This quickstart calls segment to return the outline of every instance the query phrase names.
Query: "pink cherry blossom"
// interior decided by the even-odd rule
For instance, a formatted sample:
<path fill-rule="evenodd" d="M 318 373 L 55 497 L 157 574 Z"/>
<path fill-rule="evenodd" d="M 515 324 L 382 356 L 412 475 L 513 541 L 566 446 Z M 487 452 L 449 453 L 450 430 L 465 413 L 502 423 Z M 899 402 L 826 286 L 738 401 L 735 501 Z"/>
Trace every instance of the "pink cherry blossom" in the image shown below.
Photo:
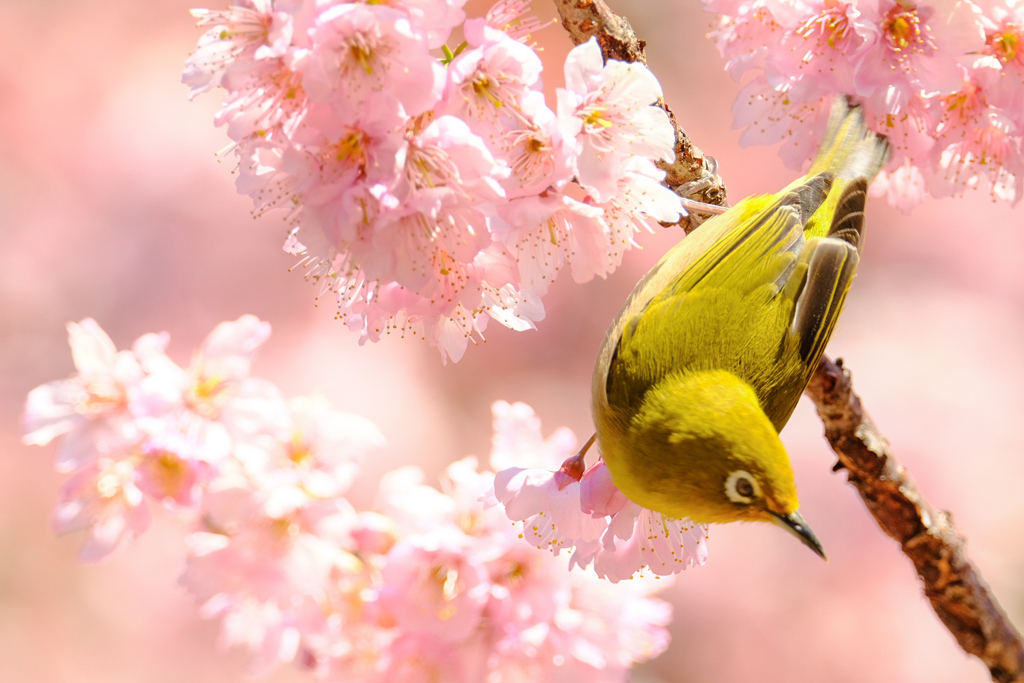
<path fill-rule="evenodd" d="M 618 591 L 589 572 L 568 571 L 563 559 L 524 544 L 493 496 L 495 475 L 478 470 L 475 458 L 465 458 L 450 465 L 442 478 L 442 494 L 422 484 L 423 474 L 412 467 L 392 473 L 382 485 L 382 495 L 388 504 L 382 509 L 402 520 L 398 525 L 415 531 L 410 540 L 416 547 L 384 558 L 386 575 L 391 562 L 401 559 L 401 569 L 389 570 L 405 579 L 404 585 L 416 586 L 429 610 L 384 595 L 404 595 L 404 589 L 385 589 L 380 598 L 389 610 L 400 609 L 406 619 L 423 619 L 428 626 L 450 611 L 449 621 L 457 619 L 459 612 L 448 609 L 461 600 L 463 619 L 470 621 L 480 614 L 480 625 L 455 645 L 448 630 L 437 629 L 418 640 L 406 634 L 395 641 L 398 671 L 404 671 L 409 656 L 449 680 L 475 679 L 518 680 L 518 676 L 548 677 L 568 675 L 570 680 L 596 676 L 603 680 L 620 680 L 632 663 L 658 653 L 668 644 L 661 626 L 668 622 L 668 615 L 657 601 L 643 602 L 650 589 Z M 534 428 L 535 418 L 526 406 L 500 403 L 495 406 L 496 421 L 509 429 L 496 431 L 494 457 L 499 459 L 518 449 L 536 457 L 530 446 L 539 444 L 542 450 L 560 447 L 558 440 L 572 437 L 565 429 L 553 440 L 543 440 Z M 618 628 L 609 628 L 608 615 L 615 613 L 615 600 L 628 595 L 633 602 L 627 610 L 637 609 L 637 629 L 639 648 L 617 639 Z M 487 601 L 477 604 L 469 586 L 487 587 Z M 411 556 L 427 552 L 429 573 Z M 409 566 L 418 564 L 420 574 L 411 576 Z M 459 579 L 468 570 L 471 578 L 460 584 Z M 412 510 L 420 510 L 421 519 L 413 518 Z M 481 575 L 473 562 L 487 570 Z"/>
<path fill-rule="evenodd" d="M 764 70 L 772 47 L 778 44 L 785 30 L 777 21 L 774 15 L 763 0 L 751 2 L 744 0 L 703 0 L 705 10 L 717 16 L 712 25 L 714 29 L 709 35 L 715 42 L 726 61 L 725 68 L 735 80 L 739 81 L 747 70 Z"/>
<path fill-rule="evenodd" d="M 871 196 L 883 196 L 891 204 L 905 213 L 909 213 L 924 200 L 928 193 L 924 176 L 920 168 L 907 161 L 894 170 L 883 170 L 871 185 Z"/>
<path fill-rule="evenodd" d="M 358 591 L 368 581 L 365 564 L 342 547 L 331 530 L 343 527 L 355 514 L 341 499 L 331 503 L 318 503 L 291 490 L 282 497 L 276 493 L 228 486 L 207 491 L 203 527 L 189 538 L 190 552 L 182 583 L 203 605 L 202 612 L 207 618 L 224 617 L 223 644 L 246 646 L 254 653 L 253 666 L 262 672 L 277 664 L 293 660 L 297 656 L 303 634 L 317 632 L 335 605 L 344 606 L 352 594 L 332 595 L 331 588 Z"/>
<path fill-rule="evenodd" d="M 555 471 L 532 469 L 509 468 L 498 472 L 495 478 L 495 495 L 505 508 L 506 513 L 510 519 L 523 522 L 523 536 L 526 541 L 540 549 L 547 549 L 557 554 L 565 546 L 581 546 L 588 549 L 592 543 L 596 552 L 596 542 L 608 527 L 607 520 L 602 517 L 596 518 L 582 511 L 580 484 L 573 476 L 561 470 Z"/>
<path fill-rule="evenodd" d="M 389 554 L 383 572 L 379 600 L 385 614 L 401 631 L 418 636 L 431 636 L 442 641 L 455 642 L 465 640 L 480 627 L 490 590 L 486 568 L 472 555 L 467 538 L 458 532 L 445 533 L 443 528 L 423 537 L 413 537 L 397 545 Z"/>
<path fill-rule="evenodd" d="M 1019 129 L 1024 123 L 1024 90 L 1020 87 L 1024 80 L 1024 6 L 991 0 L 979 3 L 983 10 L 981 19 L 985 34 L 985 47 L 982 51 L 989 59 L 975 61 L 974 77 L 978 76 L 977 71 L 982 70 L 998 73 L 998 77 L 983 76 L 987 103 L 1000 109 Z"/>
<path fill-rule="evenodd" d="M 191 443 L 179 433 L 166 432 L 157 435 L 143 444 L 135 464 L 136 484 L 141 491 L 154 500 L 171 504 L 183 509 L 196 509 L 201 499 L 202 488 L 215 472 L 208 462 L 194 456 Z"/>
<path fill-rule="evenodd" d="M 56 466 L 59 471 L 66 472 L 89 463 L 97 457 L 115 457 L 136 443 L 140 437 L 131 408 L 135 390 L 143 375 L 142 369 L 131 353 L 117 350 L 113 342 L 94 320 L 86 319 L 78 323 L 68 323 L 69 341 L 77 373 L 74 377 L 49 383 L 36 388 L 29 393 L 22 419 L 25 443 L 31 445 L 45 445 L 61 435 L 67 435 L 58 451 Z"/>
<path fill-rule="evenodd" d="M 651 219 L 668 223 L 675 223 L 686 213 L 677 194 L 664 185 L 665 172 L 657 168 L 649 158 L 636 156 L 628 159 L 622 167 L 617 192 L 598 205 L 602 209 L 604 222 L 607 227 L 607 247 L 604 251 L 604 263 L 609 273 L 618 267 L 625 252 L 638 245 L 634 238 L 642 229 L 648 231 L 652 230 Z"/>
<path fill-rule="evenodd" d="M 499 471 L 515 466 L 534 468 L 556 467 L 578 450 L 578 444 L 574 433 L 566 427 L 558 428 L 546 438 L 542 435 L 540 419 L 529 405 L 520 402 L 512 404 L 504 401 L 497 401 L 492 406 L 493 437 L 489 462 L 494 470 Z"/>
<path fill-rule="evenodd" d="M 677 220 L 683 209 L 673 193 L 653 187 L 661 179 L 650 162 L 673 157 L 673 131 L 663 110 L 650 106 L 661 96 L 660 86 L 644 65 L 614 62 L 604 66 L 596 45 L 574 49 L 567 64 L 568 90 L 560 91 L 557 116 L 541 90 L 541 62 L 527 35 L 542 25 L 528 14 L 529 2 L 501 2 L 484 18 L 465 19 L 462 0 L 390 0 L 386 3 L 241 0 L 226 12 L 199 11 L 200 25 L 212 25 L 187 67 L 185 78 L 197 93 L 219 86 L 228 93 L 216 123 L 227 125 L 238 164 L 237 190 L 252 197 L 255 216 L 280 209 L 291 228 L 284 246 L 306 278 L 337 303 L 336 318 L 368 342 L 388 335 L 418 337 L 439 348 L 443 360 L 460 358 L 470 344 L 482 340 L 489 317 L 515 330 L 531 329 L 545 316 L 540 297 L 564 264 L 579 282 L 614 271 L 637 229 L 651 219 Z M 467 41 L 440 60 L 431 55 L 459 25 Z M 561 196 L 575 178 L 586 190 L 578 196 Z"/>
<path fill-rule="evenodd" d="M 273 3 L 266 0 L 236 0 L 231 8 L 223 11 L 191 10 L 200 25 L 212 25 L 188 61 L 182 80 L 192 87 L 191 97 L 217 86 L 224 87 L 229 93 L 215 120 L 218 125 L 227 125 L 230 138 L 240 143 L 256 135 L 266 138 L 276 138 L 276 129 L 290 130 L 303 113 L 306 105 L 306 95 L 294 66 L 302 54 L 296 50 L 296 40 L 300 45 L 308 23 L 303 1 L 299 0 L 289 11 L 275 11 Z"/>
<path fill-rule="evenodd" d="M 542 65 L 536 52 L 503 32 L 488 27 L 481 19 L 467 21 L 465 27 L 467 41 L 472 48 L 464 51 L 452 61 L 448 68 L 442 111 L 459 117 L 468 122 L 475 131 L 482 136 L 493 152 L 504 151 L 507 145 L 503 135 L 505 130 L 518 128 L 522 117 L 521 102 L 531 89 L 538 86 Z"/>
<path fill-rule="evenodd" d="M 463 7 L 467 0 L 387 0 L 383 4 L 388 4 L 407 13 L 415 31 L 425 34 L 428 40 L 428 46 L 432 49 L 438 48 L 445 44 L 448 39 L 452 29 L 462 24 L 466 17 Z"/>
<path fill-rule="evenodd" d="M 551 25 L 555 21 L 543 22 L 534 15 L 530 14 L 532 0 L 499 0 L 487 12 L 485 18 L 488 26 L 506 33 L 517 40 L 529 44 L 532 33 Z"/>
<path fill-rule="evenodd" d="M 896 115 L 903 111 L 907 102 L 914 97 L 929 97 L 954 91 L 960 86 L 961 76 L 958 62 L 963 56 L 980 50 L 985 44 L 976 6 L 968 2 L 939 1 L 935 2 L 898 2 L 894 0 L 881 0 L 876 4 L 864 3 L 862 8 L 866 21 L 876 27 L 875 38 L 864 51 L 854 78 L 857 95 L 872 99 L 874 106 L 887 108 L 889 113 Z"/>
<path fill-rule="evenodd" d="M 180 433 L 190 439 L 196 456 L 211 462 L 217 462 L 229 456 L 234 439 L 265 433 L 283 440 L 287 431 L 287 415 L 282 397 L 273 385 L 266 381 L 248 376 L 253 354 L 270 334 L 270 326 L 251 315 L 218 325 L 195 354 L 189 369 L 182 368 L 166 355 L 167 335 L 144 335 L 133 345 L 133 351 L 147 375 L 139 384 L 139 403 L 146 405 L 150 418 L 144 423 L 150 434 L 168 430 Z"/>
<path fill-rule="evenodd" d="M 583 187 L 600 200 L 614 193 L 622 164 L 632 155 L 643 155 L 655 160 L 671 161 L 674 157 L 674 131 L 664 110 L 653 105 L 663 96 L 660 84 L 644 65 L 610 60 L 606 65 L 594 38 L 571 50 L 565 65 L 566 90 L 559 90 L 558 113 L 568 130 L 576 135 L 580 149 L 577 176 Z"/>
<path fill-rule="evenodd" d="M 312 47 L 308 60 L 303 64 L 303 85 L 312 100 L 318 102 L 336 102 L 350 115 L 355 115 L 363 101 L 372 93 L 385 93 L 397 99 L 411 117 L 429 110 L 440 97 L 444 75 L 443 68 L 429 56 L 427 38 L 414 30 L 406 14 L 394 8 L 375 4 L 342 3 L 327 6 L 317 18 Z"/>
<path fill-rule="evenodd" d="M 337 411 L 324 397 L 296 397 L 288 402 L 293 425 L 291 437 L 286 446 L 286 456 L 294 465 L 301 478 L 303 488 L 316 498 L 332 498 L 344 494 L 351 486 L 360 472 L 362 462 L 366 456 L 379 450 L 384 444 L 384 439 L 376 425 L 364 417 Z"/>
<path fill-rule="evenodd" d="M 1023 77 L 1016 48 L 1022 19 L 1019 9 L 999 0 L 968 1 L 964 0 L 757 0 L 751 2 L 705 0 L 705 9 L 719 14 L 713 36 L 735 78 L 750 70 L 754 73 L 732 107 L 743 145 L 783 142 L 780 153 L 789 167 L 802 168 L 818 149 L 833 95 L 847 93 L 862 107 L 868 127 L 886 136 L 892 149 L 891 159 L 871 191 L 908 212 L 928 194 L 938 197 L 962 194 L 966 188 L 987 184 L 994 198 L 1015 202 L 1021 195 L 1019 151 L 1024 100 L 1019 86 Z"/>
<path fill-rule="evenodd" d="M 1024 160 L 1018 142 L 1020 134 L 1017 126 L 1006 117 L 994 112 L 986 112 L 980 121 L 974 122 L 965 129 L 951 129 L 938 140 L 938 173 L 929 179 L 930 192 L 936 196 L 962 193 L 965 188 L 977 188 L 981 178 L 987 180 L 993 197 L 1006 200 L 1014 204 L 1024 196 Z"/>
<path fill-rule="evenodd" d="M 876 32 L 855 3 L 842 0 L 816 0 L 791 6 L 783 2 L 772 3 L 772 12 L 788 30 L 784 32 L 785 49 L 777 49 L 770 43 L 766 72 L 771 79 L 787 79 L 794 88 L 818 90 L 801 95 L 798 99 L 811 99 L 847 89 L 854 76 L 855 68 L 862 53 L 875 38 Z"/>
<path fill-rule="evenodd" d="M 508 233 L 504 228 L 498 233 L 517 262 L 522 283 L 541 295 L 545 294 L 560 270 L 568 263 L 575 281 L 586 282 L 598 275 L 603 277 L 612 270 L 622 252 L 611 244 L 608 224 L 604 221 L 604 212 L 598 207 L 577 200 L 557 191 L 550 191 L 537 195 L 518 198 L 508 203 L 503 209 L 501 215 L 509 226 Z"/>
<path fill-rule="evenodd" d="M 126 534 L 137 537 L 149 527 L 151 517 L 142 492 L 135 483 L 135 469 L 130 461 L 101 458 L 96 461 L 79 468 L 66 483 L 52 517 L 53 530 L 61 534 L 77 531 L 88 531 L 89 536 L 78 555 L 84 562 L 97 562 L 112 552 Z"/>
<path fill-rule="evenodd" d="M 542 93 L 534 91 L 526 94 L 519 105 L 523 118 L 519 123 L 504 132 L 504 157 L 510 168 L 511 174 L 502 183 L 508 199 L 539 195 L 552 190 L 561 190 L 575 176 L 576 160 L 575 140 L 565 135 L 560 121 L 554 111 L 547 107 Z"/>
<path fill-rule="evenodd" d="M 423 472 L 410 466 L 384 476 L 375 510 L 356 511 L 343 495 L 357 478 L 359 461 L 381 445 L 381 434 L 368 420 L 337 412 L 320 397 L 278 403 L 266 426 L 233 427 L 232 404 L 244 397 L 253 355 L 269 333 L 269 326 L 250 315 L 218 326 L 195 353 L 187 370 L 166 356 L 167 335 L 143 335 L 129 352 L 119 352 L 94 322 L 70 328 L 80 377 L 66 380 L 82 391 L 88 377 L 108 378 L 111 365 L 128 353 L 142 379 L 129 398 L 113 402 L 139 435 L 112 458 L 95 453 L 71 475 L 53 517 L 57 532 L 87 531 L 82 559 L 95 562 L 111 552 L 124 536 L 142 534 L 150 520 L 150 501 L 172 514 L 187 532 L 181 583 L 199 601 L 201 615 L 221 620 L 221 645 L 245 647 L 254 673 L 266 672 L 283 663 L 297 662 L 323 678 L 365 681 L 421 680 L 424 675 L 459 681 L 518 680 L 523 676 L 579 680 L 623 681 L 631 665 L 657 655 L 667 644 L 668 607 L 636 586 L 616 588 L 591 572 L 571 571 L 565 558 L 538 551 L 527 543 L 494 494 L 500 490 L 510 512 L 520 508 L 542 520 L 548 514 L 540 508 L 563 496 L 566 503 L 554 513 L 570 535 L 590 538 L 590 543 L 576 542 L 576 553 L 615 580 L 633 575 L 629 566 L 651 561 L 671 556 L 674 526 L 665 520 L 666 540 L 657 539 L 653 519 L 616 492 L 601 466 L 583 475 L 583 455 L 570 458 L 561 471 L 513 470 L 494 476 L 470 456 L 454 462 L 443 472 L 439 488 L 426 485 Z M 538 419 L 526 405 L 496 404 L 493 460 L 551 467 L 575 449 L 575 437 L 565 428 L 543 439 Z M 197 422 L 224 427 L 228 449 L 214 459 L 193 430 L 176 428 Z M 639 515 L 646 540 L 636 542 L 631 526 Z M 108 420 L 107 404 L 92 418 Z"/>
<path fill-rule="evenodd" d="M 333 105 L 314 105 L 292 139 L 294 146 L 284 147 L 274 172 L 267 172 L 268 166 L 264 164 L 261 174 L 253 177 L 253 182 L 279 193 L 291 203 L 302 206 L 301 238 L 322 253 L 332 250 L 341 251 L 367 238 L 369 229 L 380 212 L 377 198 L 366 192 L 365 187 L 393 188 L 399 181 L 400 157 L 404 146 L 402 132 L 407 121 L 397 100 L 386 95 L 379 94 L 369 97 L 351 119 L 343 118 Z"/>
<path fill-rule="evenodd" d="M 189 58 L 182 81 L 192 88 L 191 97 L 221 85 L 231 72 L 244 73 L 252 68 L 257 60 L 279 57 L 284 53 L 292 38 L 292 17 L 287 13 L 273 11 L 273 2 L 269 0 L 235 0 L 228 10 L 216 11 L 197 9 L 191 11 L 199 26 L 212 26 L 200 39 L 197 49 Z"/>
<path fill-rule="evenodd" d="M 684 520 L 670 519 L 629 501 L 614 485 L 603 460 L 585 467 L 583 452 L 566 459 L 558 470 L 544 469 L 545 465 L 528 469 L 513 467 L 499 470 L 494 479 L 494 494 L 510 519 L 523 522 L 521 538 L 539 549 L 548 549 L 557 556 L 563 549 L 572 550 L 570 566 L 588 567 L 592 562 L 598 576 L 617 582 L 647 570 L 658 576 L 670 575 L 707 562 L 707 527 Z M 539 436 L 539 421 L 521 405 L 494 404 L 496 434 L 504 427 L 528 444 L 548 451 L 550 464 L 559 455 L 546 450 Z M 516 458 L 509 457 L 496 440 L 497 459 L 503 464 Z"/>

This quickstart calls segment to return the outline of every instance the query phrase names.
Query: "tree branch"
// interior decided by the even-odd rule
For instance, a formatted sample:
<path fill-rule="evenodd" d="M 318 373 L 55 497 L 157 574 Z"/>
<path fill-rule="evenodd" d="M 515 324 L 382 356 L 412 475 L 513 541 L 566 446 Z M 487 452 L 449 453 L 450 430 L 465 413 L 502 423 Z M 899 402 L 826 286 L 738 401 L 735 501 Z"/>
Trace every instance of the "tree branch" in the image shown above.
<path fill-rule="evenodd" d="M 640 62 L 646 65 L 645 42 L 638 38 L 627 20 L 611 11 L 604 0 L 554 0 L 563 26 L 577 46 L 595 36 L 605 58 L 628 62 Z M 666 172 L 665 184 L 685 199 L 722 206 L 726 205 L 726 187 L 717 173 L 717 163 L 693 144 L 677 122 L 673 113 L 662 97 L 657 104 L 666 111 L 675 131 L 675 160 L 670 163 L 659 162 L 658 166 Z M 695 211 L 696 220 L 684 217 L 680 223 L 688 233 L 711 215 Z"/>
<path fill-rule="evenodd" d="M 965 651 L 982 659 L 998 683 L 1024 683 L 1024 644 L 964 551 L 964 540 L 958 535 L 947 512 L 934 510 L 920 495 L 904 468 L 890 455 L 887 442 L 864 411 L 857 395 L 853 392 L 850 371 L 824 356 L 805 391 L 815 404 L 829 443 L 840 459 L 835 468 L 848 470 L 848 477 L 883 530 L 897 540 L 917 570 L 935 612 Z M 637 38 L 628 21 L 612 12 L 603 0 L 554 0 L 564 27 L 576 45 L 596 36 L 605 59 L 646 63 L 645 42 Z M 676 132 L 675 162 L 661 165 L 667 174 L 665 183 L 682 197 L 725 206 L 726 188 L 717 173 L 717 164 L 692 143 L 662 99 L 657 103 L 667 112 Z M 687 233 L 701 222 L 683 220 Z"/>
<path fill-rule="evenodd" d="M 900 543 L 903 551 L 911 560 L 924 584 L 924 591 L 936 613 L 965 651 L 980 658 L 990 670 L 993 680 L 1003 683 L 1024 681 L 1024 644 L 964 550 L 964 541 L 957 533 L 947 512 L 934 510 L 920 495 L 906 471 L 889 452 L 887 440 L 880 434 L 853 391 L 850 372 L 842 364 L 823 357 L 805 392 L 813 400 L 824 425 L 826 437 L 839 459 L 835 469 L 847 469 L 850 483 L 858 490 L 867 507 L 883 530 Z"/>

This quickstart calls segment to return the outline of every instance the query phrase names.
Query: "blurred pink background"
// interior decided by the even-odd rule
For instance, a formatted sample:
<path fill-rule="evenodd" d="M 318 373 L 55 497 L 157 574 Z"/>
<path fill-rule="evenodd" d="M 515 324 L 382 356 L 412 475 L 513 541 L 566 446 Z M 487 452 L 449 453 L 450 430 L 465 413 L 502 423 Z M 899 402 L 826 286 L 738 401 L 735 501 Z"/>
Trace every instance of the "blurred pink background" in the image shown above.
<path fill-rule="evenodd" d="M 53 449 L 21 446 L 18 418 L 27 391 L 73 371 L 63 324 L 91 315 L 124 347 L 145 331 L 170 331 L 172 355 L 183 362 L 216 322 L 254 312 L 275 328 L 254 369 L 292 395 L 321 391 L 341 407 L 374 419 L 390 441 L 384 456 L 370 463 L 354 503 L 367 506 L 378 475 L 398 465 L 418 463 L 432 476 L 453 459 L 489 453 L 491 402 L 502 399 L 533 404 L 548 432 L 563 424 L 588 437 L 591 364 L 606 327 L 637 279 L 680 235 L 660 228 L 611 278 L 578 286 L 564 273 L 546 301 L 548 316 L 536 333 L 514 333 L 492 324 L 486 344 L 470 349 L 462 362 L 442 368 L 437 351 L 417 341 L 392 339 L 364 348 L 332 318 L 332 306 L 313 307 L 314 289 L 288 270 L 292 260 L 279 249 L 287 228 L 278 217 L 251 220 L 248 200 L 234 193 L 231 161 L 216 161 L 227 137 L 211 125 L 219 94 L 189 102 L 178 74 L 200 32 L 186 12 L 195 0 L 47 0 L 3 0 L 0 11 L 0 309 L 0 680 L 45 682 L 244 681 L 244 655 L 217 648 L 218 622 L 204 622 L 176 580 L 182 562 L 177 532 L 167 519 L 96 567 L 75 560 L 80 538 L 52 536 L 48 518 L 62 480 L 51 467 Z M 907 218 L 874 201 L 869 207 L 867 255 L 828 352 L 846 359 L 865 404 L 931 503 L 951 511 L 972 556 L 1014 622 L 1024 626 L 1024 319 L 1024 212 L 992 203 L 983 190 L 960 200 L 932 201 Z M 910 564 L 876 527 L 842 474 L 838 474 L 811 405 L 804 401 L 783 434 L 795 467 L 804 513 L 829 552 L 828 565 L 778 530 L 762 525 L 713 527 L 708 566 L 686 573 L 663 595 L 676 605 L 671 650 L 633 673 L 636 683 L 727 681 L 985 681 L 988 671 L 962 653 L 929 608 Z M 769 148 L 739 149 L 729 110 L 739 86 L 728 79 L 706 34 L 711 22 L 695 2 L 648 0 L 615 4 L 628 12 L 679 120 L 699 146 L 718 158 L 733 201 L 753 192 L 774 191 L 793 178 Z M 548 89 L 561 84 L 560 62 L 570 44 L 556 25 L 545 32 Z M 284 667 L 270 681 L 311 681 L 305 673 Z M 540 14 L 554 14 L 545 0 L 537 0 Z"/>

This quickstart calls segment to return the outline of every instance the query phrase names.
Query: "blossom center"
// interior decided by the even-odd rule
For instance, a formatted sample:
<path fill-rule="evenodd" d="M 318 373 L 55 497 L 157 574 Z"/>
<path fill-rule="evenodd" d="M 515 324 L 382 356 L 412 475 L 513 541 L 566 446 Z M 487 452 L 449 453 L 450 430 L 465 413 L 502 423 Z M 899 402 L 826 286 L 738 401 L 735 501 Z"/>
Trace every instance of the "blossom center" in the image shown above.
<path fill-rule="evenodd" d="M 278 541 L 285 541 L 297 536 L 300 530 L 297 524 L 287 518 L 279 518 L 277 519 L 272 519 L 270 523 L 270 531 L 273 538 Z"/>
<path fill-rule="evenodd" d="M 312 459 L 312 450 L 310 446 L 300 434 L 296 432 L 292 436 L 291 440 L 288 446 L 287 453 L 289 460 L 298 465 L 299 465 Z"/>
<path fill-rule="evenodd" d="M 76 408 L 77 411 L 86 415 L 92 415 L 101 414 L 120 407 L 125 407 L 127 403 L 117 384 L 107 378 L 94 378 L 85 383 L 86 395 Z"/>
<path fill-rule="evenodd" d="M 438 608 L 438 618 L 445 621 L 455 616 L 457 610 L 456 606 L 450 602 L 458 596 L 458 582 L 459 578 L 458 569 L 440 565 L 433 569 L 432 575 L 437 587 L 440 589 L 441 599 L 446 603 Z"/>
<path fill-rule="evenodd" d="M 1007 25 L 1002 32 L 995 32 L 987 36 L 987 44 L 997 58 L 1002 64 L 1006 64 L 1017 59 L 1020 41 L 1020 36 L 1018 28 L 1012 25 Z"/>
<path fill-rule="evenodd" d="M 540 130 L 530 129 L 517 132 L 511 143 L 511 147 L 520 147 L 522 151 L 512 160 L 511 166 L 514 176 L 522 179 L 522 183 L 532 183 L 545 172 L 551 169 L 551 156 L 552 149 L 550 140 L 544 136 Z"/>
<path fill-rule="evenodd" d="M 458 178 L 458 170 L 448 154 L 438 147 L 423 147 L 411 146 L 406 169 L 407 180 L 415 189 L 432 188 L 449 185 L 451 180 Z"/>
<path fill-rule="evenodd" d="M 174 453 L 167 451 L 162 451 L 150 455 L 147 459 L 146 468 L 151 476 L 152 480 L 165 497 L 175 498 L 182 488 L 188 472 L 186 464 Z"/>
<path fill-rule="evenodd" d="M 351 60 L 362 68 L 368 76 L 373 74 L 373 68 L 371 61 L 374 56 L 374 49 L 362 34 L 358 34 L 353 37 L 348 49 Z"/>
<path fill-rule="evenodd" d="M 928 30 L 926 26 L 922 26 L 921 19 L 917 9 L 909 9 L 898 5 L 889 12 L 884 24 L 889 43 L 895 52 L 900 53 L 911 51 L 923 52 L 925 47 L 930 47 L 930 43 L 924 34 Z"/>
<path fill-rule="evenodd" d="M 215 419 L 220 410 L 220 405 L 226 400 L 224 393 L 227 388 L 227 383 L 218 375 L 206 376 L 201 375 L 191 386 L 186 397 L 187 405 L 201 415 L 209 419 Z"/>
<path fill-rule="evenodd" d="M 610 128 L 614 125 L 606 116 L 606 111 L 598 107 L 593 107 L 583 118 L 584 124 L 591 129 L 605 129 Z"/>
<path fill-rule="evenodd" d="M 472 88 L 475 94 L 488 100 L 497 108 L 504 105 L 502 99 L 495 94 L 495 83 L 487 74 L 482 74 L 472 81 Z"/>
<path fill-rule="evenodd" d="M 364 143 L 364 135 L 358 131 L 354 131 L 344 138 L 339 141 L 335 147 L 337 161 L 342 162 L 348 161 L 360 168 L 364 168 L 366 164 L 367 158 L 366 149 Z"/>
<path fill-rule="evenodd" d="M 796 33 L 808 40 L 815 33 L 824 38 L 824 42 L 831 48 L 836 48 L 837 44 L 845 43 L 850 31 L 849 20 L 846 13 L 847 5 L 836 4 L 828 7 L 818 15 L 808 20 L 802 27 L 798 29 Z"/>
<path fill-rule="evenodd" d="M 956 117 L 959 121 L 959 125 L 967 126 L 981 110 L 987 107 L 980 86 L 973 82 L 969 82 L 959 91 L 942 98 L 942 102 L 949 118 Z"/>

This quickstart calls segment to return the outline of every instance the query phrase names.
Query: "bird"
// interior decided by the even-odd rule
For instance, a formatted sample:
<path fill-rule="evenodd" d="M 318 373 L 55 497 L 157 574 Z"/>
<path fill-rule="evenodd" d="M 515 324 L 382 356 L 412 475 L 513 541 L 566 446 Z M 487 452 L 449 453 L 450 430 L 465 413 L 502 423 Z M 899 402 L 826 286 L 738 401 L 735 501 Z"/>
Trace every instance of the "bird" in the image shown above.
<path fill-rule="evenodd" d="M 592 406 L 597 442 L 614 484 L 632 501 L 671 518 L 687 518 L 698 523 L 769 521 L 791 533 L 824 559 L 823 547 L 800 513 L 792 468 L 778 432 L 785 426 L 821 357 L 841 311 L 861 256 L 867 185 L 889 159 L 889 144 L 866 126 L 862 110 L 838 95 L 832 104 L 823 141 L 807 173 L 777 193 L 749 197 L 706 221 L 672 248 L 637 284 L 603 340 L 592 379 Z"/>

